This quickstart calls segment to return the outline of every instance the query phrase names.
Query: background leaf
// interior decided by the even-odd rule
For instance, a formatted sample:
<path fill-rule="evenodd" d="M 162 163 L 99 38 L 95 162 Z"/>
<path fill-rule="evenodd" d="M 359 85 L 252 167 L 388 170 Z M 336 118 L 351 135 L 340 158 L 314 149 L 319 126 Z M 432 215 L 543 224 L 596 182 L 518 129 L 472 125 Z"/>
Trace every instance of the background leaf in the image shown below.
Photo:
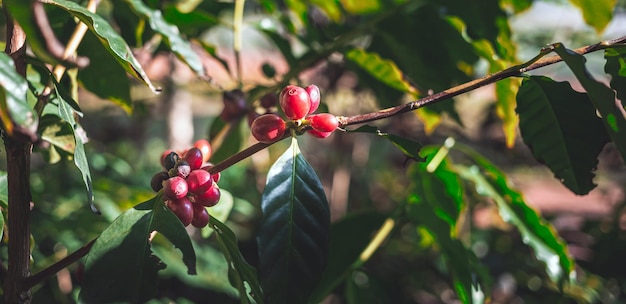
<path fill-rule="evenodd" d="M 315 172 L 301 154 L 296 139 L 293 137 L 291 146 L 270 168 L 262 198 L 262 218 L 257 238 L 259 254 L 259 272 L 266 299 L 271 303 L 304 303 L 313 290 L 327 263 L 330 218 L 329 207 L 323 188 Z"/>
<path fill-rule="evenodd" d="M 587 95 L 574 91 L 567 82 L 555 82 L 547 77 L 537 76 L 532 76 L 524 79 L 517 96 L 518 102 L 517 112 L 520 118 L 519 128 L 524 141 L 532 151 L 535 158 L 549 167 L 558 179 L 573 192 L 579 195 L 588 194 L 595 186 L 593 179 L 595 175 L 593 171 L 597 168 L 599 154 L 609 138 Z"/>
<path fill-rule="evenodd" d="M 0 53 L 0 116 L 4 130 L 11 135 L 16 125 L 27 130 L 36 131 L 39 118 L 32 108 L 28 103 L 26 94 L 28 89 L 28 85 L 25 79 L 16 72 L 14 63 L 11 57 L 4 53 Z"/>
<path fill-rule="evenodd" d="M 626 101 L 626 47 L 616 47 L 614 48 L 609 48 L 604 51 L 604 56 L 606 60 L 606 63 L 604 67 L 605 72 L 611 75 L 611 80 L 610 82 L 611 88 L 615 90 L 618 98 L 622 101 L 622 107 Z"/>
<path fill-rule="evenodd" d="M 357 64 L 379 81 L 391 87 L 406 93 L 409 93 L 413 95 L 417 95 L 417 90 L 413 87 L 404 79 L 402 71 L 398 67 L 393 61 L 384 59 L 375 53 L 371 53 L 361 49 L 351 49 L 345 53 L 346 58 Z"/>
<path fill-rule="evenodd" d="M 579 8 L 587 24 L 588 24 L 594 28 L 596 32 L 600 33 L 604 30 L 611 20 L 613 16 L 613 10 L 618 0 L 569 0 L 570 3 Z"/>
<path fill-rule="evenodd" d="M 347 131 L 352 132 L 361 132 L 375 134 L 388 140 L 402 152 L 408 157 L 419 162 L 424 160 L 419 153 L 423 146 L 418 142 L 396 135 L 383 132 L 374 126 L 368 125 L 363 125 L 356 129 Z"/>

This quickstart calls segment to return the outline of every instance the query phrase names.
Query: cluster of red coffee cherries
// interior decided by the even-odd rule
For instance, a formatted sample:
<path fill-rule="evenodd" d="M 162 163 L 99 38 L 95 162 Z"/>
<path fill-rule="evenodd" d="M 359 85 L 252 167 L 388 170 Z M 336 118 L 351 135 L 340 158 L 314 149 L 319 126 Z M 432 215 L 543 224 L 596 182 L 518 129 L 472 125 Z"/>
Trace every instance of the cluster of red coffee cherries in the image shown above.
<path fill-rule="evenodd" d="M 288 85 L 279 93 L 279 103 L 281 108 L 290 122 L 288 123 L 279 116 L 271 113 L 265 114 L 255 118 L 251 125 L 251 130 L 252 134 L 259 142 L 270 143 L 282 138 L 285 132 L 289 128 L 293 128 L 297 131 L 302 130 L 309 126 L 306 132 L 313 136 L 320 138 L 328 137 L 340 125 L 337 119 L 334 115 L 327 113 L 313 114 L 319 107 L 321 96 L 319 88 L 315 85 L 310 85 L 304 88 L 294 85 Z"/>
<path fill-rule="evenodd" d="M 206 207 L 212 207 L 218 203 L 221 195 L 220 189 L 217 183 L 221 177 L 219 173 L 211 174 L 206 170 L 212 166 L 209 162 L 212 150 L 208 141 L 202 139 L 195 142 L 194 146 L 181 153 L 170 150 L 165 151 L 161 158 L 161 163 L 165 170 L 154 175 L 151 181 L 151 187 L 156 193 L 162 189 L 165 204 L 180 220 L 184 226 L 192 225 L 200 229 L 208 225 L 209 217 Z"/>

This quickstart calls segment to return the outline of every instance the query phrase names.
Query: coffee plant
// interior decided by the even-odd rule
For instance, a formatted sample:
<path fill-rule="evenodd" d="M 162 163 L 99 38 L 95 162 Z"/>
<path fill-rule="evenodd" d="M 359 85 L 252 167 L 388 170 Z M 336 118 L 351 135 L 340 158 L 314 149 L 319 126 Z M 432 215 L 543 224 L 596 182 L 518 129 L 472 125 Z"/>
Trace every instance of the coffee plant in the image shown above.
<path fill-rule="evenodd" d="M 596 172 L 603 151 L 615 151 L 617 171 L 622 171 L 626 152 L 626 36 L 581 43 L 552 41 L 522 61 L 510 22 L 542 1 L 315 0 L 303 1 L 3 0 L 4 52 L 0 56 L 0 113 L 5 160 L 0 177 L 0 282 L 4 303 L 185 303 L 189 302 L 294 303 L 466 303 L 502 302 L 617 303 L 625 301 L 626 279 L 620 265 L 624 244 L 619 213 L 610 221 L 581 228 L 596 238 L 594 258 L 577 259 L 570 243 L 548 217 L 531 208 L 501 167 L 513 164 L 521 148 L 574 195 L 587 196 L 596 186 Z M 456 98 L 482 90 L 492 92 L 494 103 L 484 111 L 501 136 L 494 149 L 509 156 L 504 162 L 457 131 L 465 128 Z M 211 111 L 207 131 L 197 136 L 175 128 L 193 122 L 175 109 L 190 100 L 176 93 L 200 88 L 219 95 L 222 104 L 201 105 Z M 560 1 L 579 10 L 592 37 L 598 37 L 625 7 L 623 1 L 599 0 Z M 154 145 L 142 139 L 150 113 L 146 95 L 165 98 L 167 145 Z M 133 124 L 124 131 L 121 121 L 106 118 L 105 111 L 86 111 L 95 104 L 98 109 L 114 104 Z M 329 175 L 355 172 L 347 186 L 329 188 Z M 478 226 L 475 213 L 488 208 L 496 219 L 491 227 Z M 260 36 L 276 53 L 273 57 L 255 54 L 265 48 L 246 40 Z M 564 81 L 541 71 L 556 65 L 568 71 Z M 231 39 L 208 40 L 211 31 L 227 33 Z M 503 287 L 513 279 L 514 286 L 503 299 Z M 356 140 L 373 143 L 357 152 Z M 341 195 L 349 205 L 338 203 Z"/>

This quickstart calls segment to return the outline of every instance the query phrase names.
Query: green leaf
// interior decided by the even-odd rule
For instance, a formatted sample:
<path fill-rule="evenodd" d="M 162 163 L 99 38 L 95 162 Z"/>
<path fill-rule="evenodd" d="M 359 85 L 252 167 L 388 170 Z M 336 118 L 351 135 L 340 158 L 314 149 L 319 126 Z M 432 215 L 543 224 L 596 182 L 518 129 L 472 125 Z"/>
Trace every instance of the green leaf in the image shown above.
<path fill-rule="evenodd" d="M 336 287 L 347 278 L 351 271 L 357 267 L 354 263 L 358 261 L 360 255 L 370 242 L 373 234 L 385 221 L 385 216 L 379 213 L 370 211 L 351 214 L 339 221 L 332 224 L 330 228 L 329 257 L 328 264 L 308 303 L 320 303 Z"/>
<path fill-rule="evenodd" d="M 381 6 L 380 0 L 339 0 L 345 10 L 350 14 L 355 15 L 367 14 L 376 12 L 380 10 Z"/>
<path fill-rule="evenodd" d="M 166 266 L 151 252 L 148 238 L 151 232 L 157 230 L 183 252 L 183 261 L 187 265 L 189 274 L 195 274 L 195 253 L 187 232 L 180 221 L 165 205 L 159 195 L 123 213 L 106 229 L 102 232 L 88 254 L 85 264 L 85 279 L 80 295 L 81 301 L 89 303 L 136 302 L 144 302 L 153 297 L 156 292 L 157 272 Z"/>
<path fill-rule="evenodd" d="M 110 52 L 124 69 L 126 71 L 144 83 L 155 93 L 161 91 L 154 87 L 141 66 L 124 40 L 112 27 L 105 19 L 98 15 L 89 11 L 76 3 L 68 0 L 44 0 L 43 2 L 60 8 L 66 11 L 86 24 L 91 32 L 95 34 L 104 47 Z"/>
<path fill-rule="evenodd" d="M 605 72 L 611 75 L 611 79 L 610 84 L 611 88 L 615 90 L 618 98 L 622 101 L 622 107 L 626 101 L 626 47 L 616 47 L 614 48 L 609 48 L 605 50 L 604 55 L 606 62 L 604 68 Z"/>
<path fill-rule="evenodd" d="M 163 18 L 170 23 L 175 24 L 179 29 L 190 37 L 195 37 L 200 36 L 201 33 L 214 26 L 219 24 L 219 20 L 215 15 L 211 14 L 204 10 L 199 10 L 197 9 L 189 11 L 182 11 L 175 6 L 168 6 L 163 9 Z"/>
<path fill-rule="evenodd" d="M 331 20 L 334 22 L 338 22 L 340 21 L 342 16 L 341 14 L 341 10 L 336 0 L 311 0 L 310 3 L 319 7 L 329 18 Z"/>
<path fill-rule="evenodd" d="M 215 140 L 215 139 L 221 137 L 220 143 L 217 146 L 211 157 L 211 162 L 218 163 L 235 154 L 240 150 L 244 139 L 242 134 L 243 120 L 235 121 L 228 123 L 224 122 L 218 115 L 213 121 L 210 126 L 208 138 L 213 145 Z"/>
<path fill-rule="evenodd" d="M 522 137 L 532 151 L 535 158 L 549 168 L 561 182 L 573 192 L 579 195 L 587 194 L 596 186 L 593 182 L 594 172 L 597 166 L 599 154 L 609 139 L 600 119 L 596 115 L 595 110 L 586 94 L 575 92 L 567 82 L 556 82 L 546 77 L 538 76 L 532 76 L 524 79 L 517 96 L 518 104 L 517 110 L 520 120 L 519 126 Z"/>
<path fill-rule="evenodd" d="M 215 230 L 215 234 L 218 244 L 224 255 L 228 264 L 229 279 L 232 285 L 239 290 L 240 303 L 252 303 L 251 298 L 257 303 L 263 303 L 263 292 L 258 281 L 256 270 L 246 262 L 239 249 L 236 236 L 228 227 L 218 220 L 211 216 L 209 226 Z"/>
<path fill-rule="evenodd" d="M 291 146 L 272 166 L 268 173 L 267 182 L 263 193 L 261 206 L 263 215 L 257 237 L 259 252 L 259 274 L 266 298 L 270 303 L 303 303 L 307 300 L 325 268 L 327 261 L 330 219 L 329 206 L 322 186 L 315 172 L 301 154 L 296 139 L 293 137 Z"/>
<path fill-rule="evenodd" d="M 553 50 L 559 55 L 572 71 L 580 82 L 582 86 L 586 91 L 593 105 L 601 115 L 605 127 L 624 160 L 626 160 L 626 119 L 623 113 L 623 108 L 618 107 L 615 102 L 615 92 L 604 84 L 594 79 L 585 66 L 585 57 L 570 50 L 566 49 L 561 43 L 553 45 Z"/>
<path fill-rule="evenodd" d="M 198 76 L 206 76 L 206 72 L 199 55 L 194 52 L 191 45 L 188 41 L 183 39 L 179 30 L 176 26 L 169 23 L 164 19 L 161 11 L 152 9 L 147 6 L 140 0 L 124 0 L 137 14 L 146 19 L 147 19 L 150 26 L 154 31 L 162 35 L 170 49 L 173 52 L 195 72 Z"/>
<path fill-rule="evenodd" d="M 393 61 L 381 58 L 378 54 L 365 51 L 361 49 L 351 49 L 345 53 L 346 58 L 354 62 L 381 82 L 403 92 L 408 93 L 413 95 L 417 95 L 417 90 L 408 83 L 404 78 L 403 73 Z"/>
<path fill-rule="evenodd" d="M 424 147 L 419 143 L 403 137 L 392 134 L 386 133 L 378 129 L 377 127 L 369 125 L 364 125 L 354 130 L 347 130 L 350 132 L 361 132 L 375 134 L 388 140 L 402 152 L 408 157 L 416 161 L 424 161 L 424 159 L 419 155 L 419 151 Z"/>
<path fill-rule="evenodd" d="M 13 134 L 13 130 L 17 127 L 26 130 L 36 132 L 38 121 L 38 117 L 34 110 L 29 105 L 27 99 L 28 84 L 26 80 L 16 72 L 14 63 L 11 57 L 4 53 L 0 53 L 0 118 L 2 121 L 2 126 L 9 135 Z"/>
<path fill-rule="evenodd" d="M 476 186 L 477 193 L 490 198 L 494 201 L 503 220 L 515 226 L 519 231 L 525 244 L 533 248 L 536 258 L 545 263 L 547 273 L 553 282 L 558 283 L 569 279 L 574 269 L 574 262 L 569 255 L 566 243 L 561 240 L 553 226 L 547 222 L 534 210 L 526 204 L 521 194 L 510 188 L 504 174 L 485 158 L 474 152 L 469 152 L 479 166 L 467 167 L 457 166 L 458 173 L 465 179 L 472 181 Z"/>
<path fill-rule="evenodd" d="M 125 71 L 117 62 L 117 61 L 106 49 L 101 47 L 98 42 L 96 37 L 92 33 L 88 32 L 83 39 L 83 43 L 78 47 L 78 53 L 90 59 L 90 64 L 86 67 L 78 71 L 78 78 L 83 87 L 103 99 L 109 100 L 116 104 L 128 113 L 131 113 L 133 108 L 130 92 L 130 83 Z"/>
<path fill-rule="evenodd" d="M 580 9 L 587 24 L 591 26 L 599 33 L 603 31 L 613 18 L 612 12 L 618 0 L 569 0 L 572 4 Z"/>

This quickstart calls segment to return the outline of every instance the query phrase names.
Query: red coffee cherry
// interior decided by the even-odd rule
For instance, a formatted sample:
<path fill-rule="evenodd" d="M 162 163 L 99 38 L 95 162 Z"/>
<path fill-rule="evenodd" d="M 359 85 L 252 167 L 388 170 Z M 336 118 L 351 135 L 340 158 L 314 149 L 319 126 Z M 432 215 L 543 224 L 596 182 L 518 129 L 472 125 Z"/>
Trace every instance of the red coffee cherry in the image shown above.
<path fill-rule="evenodd" d="M 309 96 L 310 100 L 310 108 L 307 114 L 311 114 L 315 112 L 318 108 L 320 104 L 321 96 L 321 94 L 319 88 L 315 85 L 314 84 L 307 86 L 305 89 Z"/>
<path fill-rule="evenodd" d="M 212 148 L 209 142 L 205 139 L 200 139 L 196 141 L 195 142 L 193 146 L 197 148 L 202 152 L 202 156 L 203 162 L 204 163 L 208 161 L 212 155 Z"/>
<path fill-rule="evenodd" d="M 315 137 L 320 138 L 325 138 L 331 135 L 333 133 L 331 132 L 321 132 L 314 129 L 311 129 L 307 131 L 307 133 Z"/>
<path fill-rule="evenodd" d="M 321 132 L 333 132 L 339 125 L 337 118 L 333 114 L 325 113 L 315 114 L 308 116 L 311 126 L 315 130 Z"/>
<path fill-rule="evenodd" d="M 194 213 L 193 210 L 193 204 L 188 198 L 184 197 L 179 199 L 171 199 L 166 201 L 166 204 L 171 211 L 178 217 L 184 226 L 188 226 L 192 221 Z"/>
<path fill-rule="evenodd" d="M 212 186 L 207 189 L 204 193 L 196 195 L 195 200 L 196 204 L 198 204 L 202 205 L 206 207 L 211 207 L 215 205 L 219 202 L 221 196 L 221 192 L 218 185 L 214 182 L 213 182 Z"/>
<path fill-rule="evenodd" d="M 223 94 L 223 101 L 224 107 L 222 113 L 220 114 L 220 118 L 225 121 L 228 122 L 236 120 L 244 115 L 247 111 L 247 106 L 245 98 L 245 93 L 237 89 L 232 91 L 225 91 Z"/>
<path fill-rule="evenodd" d="M 311 102 L 308 94 L 306 90 L 298 86 L 292 85 L 287 85 L 281 92 L 279 96 L 279 102 L 283 111 L 288 118 L 292 120 L 298 120 L 304 118 L 308 114 L 311 107 Z"/>
<path fill-rule="evenodd" d="M 220 172 L 216 172 L 211 174 L 212 180 L 216 183 L 218 183 L 220 179 L 221 175 Z M 213 167 L 213 165 L 212 163 L 208 163 L 200 169 L 203 170 L 208 171 L 209 168 Z"/>
<path fill-rule="evenodd" d="M 273 142 L 282 137 L 285 131 L 286 127 L 284 120 L 280 117 L 274 114 L 264 114 L 255 119 L 252 124 L 251 129 L 252 135 L 260 142 L 265 143 L 269 143 Z"/>
<path fill-rule="evenodd" d="M 192 147 L 185 152 L 183 159 L 188 162 L 191 169 L 191 170 L 195 170 L 200 168 L 202 166 L 203 160 L 203 156 L 202 152 L 199 148 L 195 147 Z"/>
<path fill-rule="evenodd" d="M 201 228 L 206 227 L 209 221 L 209 215 L 207 211 L 204 206 L 198 204 L 194 204 L 193 207 L 193 217 L 191 223 L 191 225 L 197 228 Z"/>
<path fill-rule="evenodd" d="M 186 196 L 188 192 L 188 185 L 184 178 L 178 176 L 174 176 L 166 180 L 163 185 L 164 194 L 166 198 L 173 199 L 178 199 L 182 198 Z"/>
<path fill-rule="evenodd" d="M 163 182 L 168 179 L 169 179 L 169 176 L 167 172 L 159 172 L 152 176 L 151 182 L 150 184 L 153 191 L 157 192 L 163 188 Z"/>
<path fill-rule="evenodd" d="M 260 98 L 260 103 L 263 108 L 268 109 L 269 109 L 277 105 L 278 101 L 278 95 L 275 93 L 269 93 L 267 94 L 266 94 Z"/>
<path fill-rule="evenodd" d="M 188 176 L 186 180 L 188 187 L 188 192 L 198 195 L 204 193 L 208 188 L 212 186 L 213 181 L 210 173 L 204 170 L 199 169 L 197 170 L 193 170 Z"/>

